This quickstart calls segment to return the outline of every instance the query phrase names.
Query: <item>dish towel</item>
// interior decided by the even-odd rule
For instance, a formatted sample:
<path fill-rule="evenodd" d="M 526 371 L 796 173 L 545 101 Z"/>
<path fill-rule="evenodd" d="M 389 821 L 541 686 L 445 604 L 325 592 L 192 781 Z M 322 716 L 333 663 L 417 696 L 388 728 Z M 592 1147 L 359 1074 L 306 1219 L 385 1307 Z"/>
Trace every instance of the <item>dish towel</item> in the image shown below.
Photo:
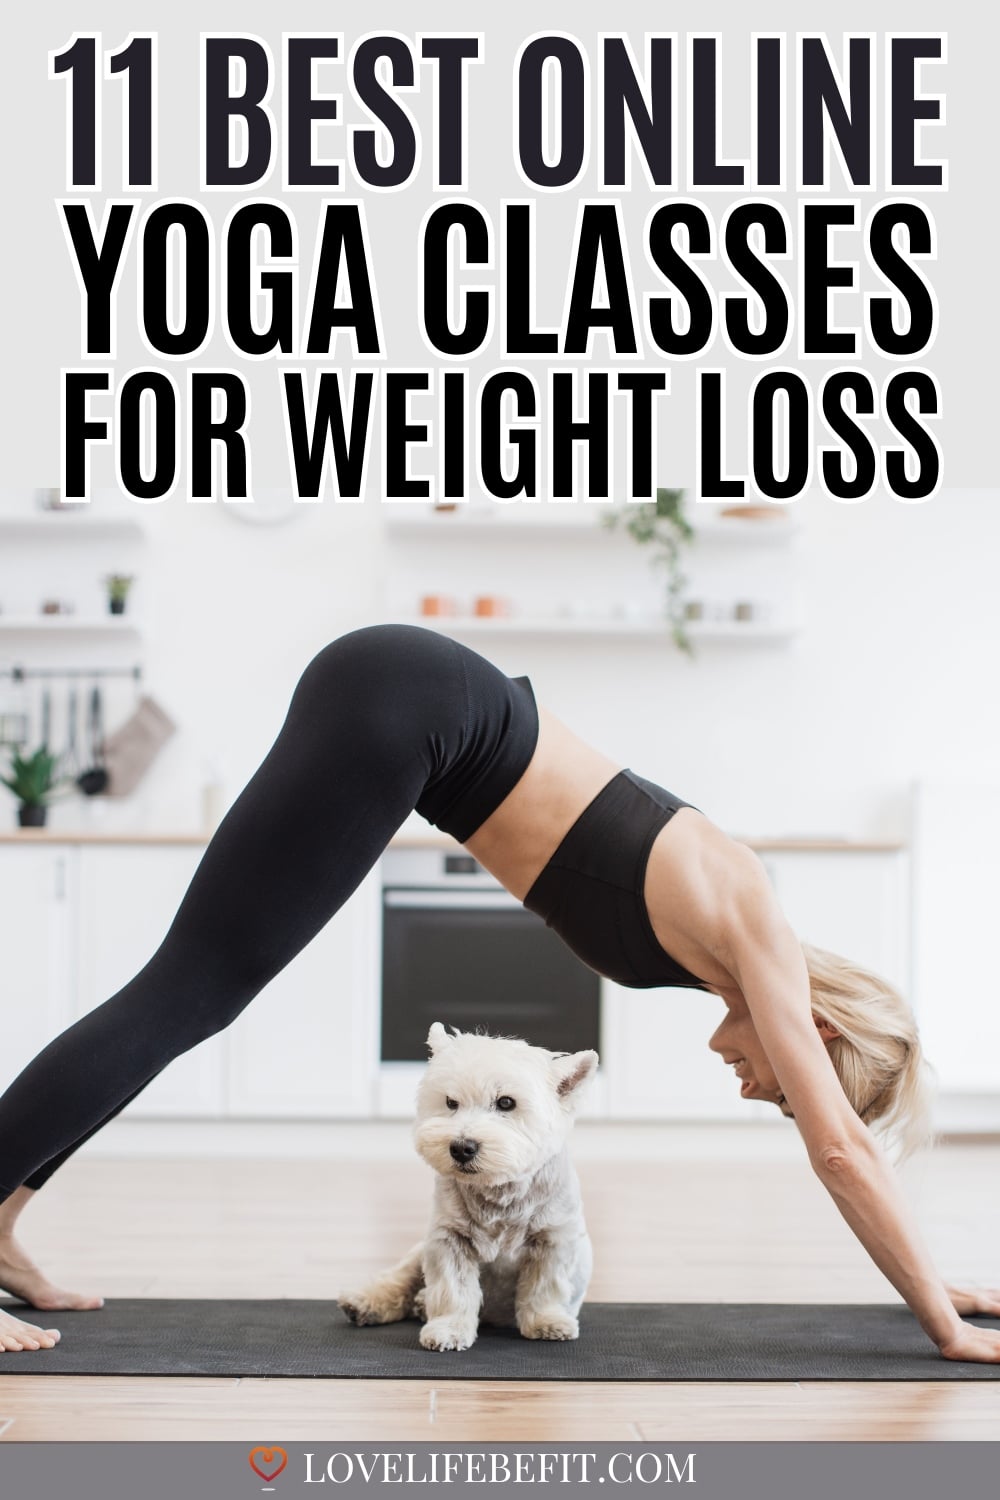
<path fill-rule="evenodd" d="M 165 710 L 151 697 L 143 696 L 130 717 L 115 731 L 107 736 L 104 743 L 104 761 L 109 777 L 107 796 L 125 797 L 134 790 L 148 770 L 163 746 L 175 732 L 177 727 Z"/>

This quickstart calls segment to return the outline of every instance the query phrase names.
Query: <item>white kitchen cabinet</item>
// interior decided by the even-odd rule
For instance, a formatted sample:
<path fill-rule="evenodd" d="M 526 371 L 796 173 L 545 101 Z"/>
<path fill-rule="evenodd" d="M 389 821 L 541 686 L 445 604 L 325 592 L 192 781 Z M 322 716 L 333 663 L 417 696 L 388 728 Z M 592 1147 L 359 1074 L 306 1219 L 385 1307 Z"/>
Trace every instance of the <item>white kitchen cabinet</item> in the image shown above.
<path fill-rule="evenodd" d="M 993 1102 L 981 1117 L 982 1129 L 996 1128 L 996 1102 L 1000 1096 L 1000 1008 L 996 979 L 996 940 L 1000 891 L 1000 784 L 953 777 L 946 783 L 925 782 L 916 785 L 914 799 L 915 917 L 914 935 L 917 1008 L 925 1049 L 936 1070 L 941 1091 L 956 1095 L 979 1095 Z"/>
<path fill-rule="evenodd" d="M 751 1119 L 768 1106 L 739 1098 L 740 1083 L 717 1054 L 708 1051 L 707 1041 L 726 1012 L 721 998 L 693 989 L 666 988 L 647 990 L 626 989 L 606 981 L 602 987 L 602 1070 L 607 1084 L 607 1118 L 623 1120 L 652 1119 L 703 1120 Z"/>
<path fill-rule="evenodd" d="M 152 956 L 165 935 L 204 850 L 199 846 L 142 845 L 128 846 L 81 845 L 76 852 L 79 860 L 79 930 L 77 968 L 76 1014 L 83 1015 L 103 1002 L 134 977 Z M 225 1035 L 214 1036 L 172 1061 L 122 1113 L 131 1118 L 200 1116 L 220 1116 L 225 1110 Z"/>
<path fill-rule="evenodd" d="M 357 1116 L 371 1112 L 372 1036 L 377 1008 L 377 896 L 370 878 L 318 936 L 260 993 L 228 1028 L 173 1061 L 127 1110 L 133 1117 L 219 1116 L 252 1118 Z M 139 971 L 164 936 L 203 852 L 200 847 L 82 848 L 80 970 L 82 1009 L 90 1009 Z"/>
<path fill-rule="evenodd" d="M 374 872 L 324 930 L 229 1028 L 173 1061 L 126 1111 L 128 1117 L 360 1118 L 377 1109 L 381 889 Z M 105 1001 L 144 966 L 165 934 L 203 851 L 198 844 L 69 844 L 0 846 L 4 979 L 0 994 L 0 1076 L 8 1082 L 42 1046 L 75 1018 Z M 770 1106 L 740 1099 L 738 1082 L 706 1043 L 725 1010 L 719 998 L 689 990 L 628 990 L 606 982 L 603 989 L 602 1094 L 593 1111 L 610 1119 L 746 1120 L 774 1115 Z M 802 850 L 785 848 L 760 854 L 797 935 L 856 959 L 908 989 L 908 859 L 904 850 Z M 952 985 L 948 1003 L 960 998 Z"/>
<path fill-rule="evenodd" d="M 379 1005 L 379 931 L 380 887 L 373 873 L 312 942 L 292 962 L 245 1010 L 228 1031 L 228 1113 L 235 1116 L 336 1118 L 366 1116 L 372 1113 Z"/>
<path fill-rule="evenodd" d="M 726 1011 L 721 999 L 692 989 L 629 990 L 604 984 L 602 1061 L 607 1080 L 609 1118 L 627 1119 L 747 1120 L 774 1116 L 773 1106 L 740 1098 L 738 1081 L 706 1043 Z M 861 962 L 906 990 L 909 984 L 909 877 L 906 851 L 891 849 L 768 849 L 760 854 L 787 918 L 799 938 Z"/>
<path fill-rule="evenodd" d="M 2 957 L 2 985 L 0 989 L 0 1089 L 5 1088 L 30 1060 L 73 1019 L 71 996 L 74 869 L 69 851 L 59 847 L 16 848 L 0 847 L 0 953 Z"/>
<path fill-rule="evenodd" d="M 910 986 L 909 919 L 909 858 L 906 850 L 889 848 L 816 850 L 787 848 L 759 853 L 786 917 L 800 940 L 824 948 L 875 971 L 908 994 Z"/>
<path fill-rule="evenodd" d="M 319 935 L 226 1029 L 173 1060 L 122 1113 L 127 1118 L 340 1118 L 372 1113 L 378 1018 L 380 892 L 373 874 Z M 202 845 L 66 843 L 42 846 L 0 845 L 0 910 L 3 914 L 4 975 L 0 998 L 0 1076 L 6 1084 L 55 1034 L 111 997 L 143 968 L 163 939 L 204 851 Z"/>

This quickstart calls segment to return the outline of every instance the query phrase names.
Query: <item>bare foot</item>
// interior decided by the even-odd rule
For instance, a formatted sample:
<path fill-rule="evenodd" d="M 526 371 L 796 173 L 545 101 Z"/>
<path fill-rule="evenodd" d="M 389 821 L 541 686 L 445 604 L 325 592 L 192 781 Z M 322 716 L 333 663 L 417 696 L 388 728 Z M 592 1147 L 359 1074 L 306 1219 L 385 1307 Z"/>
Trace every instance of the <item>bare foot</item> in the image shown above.
<path fill-rule="evenodd" d="M 0 1309 L 0 1352 L 14 1352 L 52 1347 L 62 1338 L 58 1328 L 43 1329 L 36 1325 L 23 1321 Z"/>
<path fill-rule="evenodd" d="M 54 1285 L 34 1262 L 12 1234 L 2 1234 L 0 1238 L 0 1289 L 20 1298 L 32 1306 L 41 1310 L 74 1309 L 84 1310 L 102 1308 L 104 1299 L 100 1296 L 67 1291 Z M 10 1333 L 5 1324 L 0 1323 L 0 1334 Z M 0 1318 L 9 1316 L 0 1312 Z"/>

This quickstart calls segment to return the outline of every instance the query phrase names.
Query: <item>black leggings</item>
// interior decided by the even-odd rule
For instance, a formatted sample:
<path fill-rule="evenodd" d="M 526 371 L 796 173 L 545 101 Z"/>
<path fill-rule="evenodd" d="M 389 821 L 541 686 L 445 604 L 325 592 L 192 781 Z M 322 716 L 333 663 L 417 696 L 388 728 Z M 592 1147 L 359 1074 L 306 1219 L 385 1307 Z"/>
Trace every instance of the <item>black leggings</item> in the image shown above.
<path fill-rule="evenodd" d="M 36 1189 L 93 1133 L 122 1110 L 173 1059 L 226 1027 L 329 921 L 367 874 L 398 827 L 414 808 L 461 842 L 470 837 L 521 778 L 537 741 L 537 712 L 528 679 L 507 677 L 475 652 L 429 630 L 405 626 L 376 626 L 350 633 L 329 644 L 310 662 L 295 689 L 285 722 L 265 760 L 220 824 L 201 861 L 163 943 L 134 980 L 50 1042 L 0 1097 L 0 1202 L 22 1183 Z"/>

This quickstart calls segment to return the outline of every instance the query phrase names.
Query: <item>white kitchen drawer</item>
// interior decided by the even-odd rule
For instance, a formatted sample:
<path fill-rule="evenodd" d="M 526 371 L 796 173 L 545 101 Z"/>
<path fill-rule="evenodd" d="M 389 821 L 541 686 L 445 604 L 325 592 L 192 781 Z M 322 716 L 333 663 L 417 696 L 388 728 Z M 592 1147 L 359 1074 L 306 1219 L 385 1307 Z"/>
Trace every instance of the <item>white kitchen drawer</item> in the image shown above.
<path fill-rule="evenodd" d="M 229 1115 L 262 1118 L 335 1118 L 367 1116 L 373 1111 L 379 987 L 378 918 L 380 895 L 376 876 L 370 876 L 312 942 L 262 991 L 228 1030 L 227 1107 Z"/>
<path fill-rule="evenodd" d="M 0 1089 L 5 1088 L 32 1058 L 73 1019 L 72 990 L 75 866 L 72 850 L 57 846 L 33 848 L 0 847 L 0 912 L 2 916 L 2 983 L 0 987 Z"/>

